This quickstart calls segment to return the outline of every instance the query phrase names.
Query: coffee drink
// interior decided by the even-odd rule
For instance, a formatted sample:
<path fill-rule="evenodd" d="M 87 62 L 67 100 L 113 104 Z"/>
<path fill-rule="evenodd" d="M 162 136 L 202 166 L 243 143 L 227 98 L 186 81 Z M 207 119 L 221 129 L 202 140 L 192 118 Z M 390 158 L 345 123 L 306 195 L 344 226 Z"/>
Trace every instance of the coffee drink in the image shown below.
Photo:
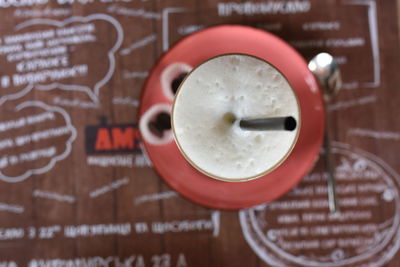
<path fill-rule="evenodd" d="M 289 154 L 296 142 L 301 125 L 300 120 L 300 110 L 297 98 L 291 86 L 281 72 L 269 63 L 253 56 L 242 54 L 227 54 L 210 59 L 197 67 L 188 74 L 182 83 L 175 97 L 172 113 L 172 128 L 177 145 L 187 160 L 191 164 L 198 170 L 212 178 L 228 181 L 242 181 L 257 178 L 271 171 L 282 163 Z M 248 131 L 239 126 L 240 119 L 278 117 L 289 116 L 297 120 L 297 128 L 292 131 L 277 130 L 263 131 Z"/>

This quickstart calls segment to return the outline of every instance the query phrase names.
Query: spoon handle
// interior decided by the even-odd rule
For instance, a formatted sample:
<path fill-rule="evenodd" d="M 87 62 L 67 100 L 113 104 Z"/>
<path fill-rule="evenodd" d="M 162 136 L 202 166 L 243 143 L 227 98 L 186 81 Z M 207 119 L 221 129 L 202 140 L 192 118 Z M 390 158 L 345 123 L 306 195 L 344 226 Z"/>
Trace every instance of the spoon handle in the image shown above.
<path fill-rule="evenodd" d="M 330 139 L 329 132 L 328 134 L 329 129 L 326 129 L 326 132 L 324 138 L 325 161 L 325 164 L 327 172 L 328 200 L 329 209 L 331 213 L 335 213 L 339 212 L 338 202 L 336 190 L 336 181 L 334 173 L 335 173 L 334 168 L 334 164 L 333 162 L 331 148 Z"/>
<path fill-rule="evenodd" d="M 342 83 L 340 70 L 339 70 L 338 66 L 331 55 L 326 53 L 320 53 L 311 60 L 308 65 L 309 69 L 316 77 L 318 81 L 325 100 L 325 115 L 326 121 L 324 138 L 325 160 L 326 169 L 328 174 L 327 180 L 328 192 L 328 201 L 330 212 L 335 213 L 339 212 L 337 196 L 336 192 L 335 171 L 330 142 L 331 122 L 331 118 L 327 106 L 332 97 L 340 90 Z"/>

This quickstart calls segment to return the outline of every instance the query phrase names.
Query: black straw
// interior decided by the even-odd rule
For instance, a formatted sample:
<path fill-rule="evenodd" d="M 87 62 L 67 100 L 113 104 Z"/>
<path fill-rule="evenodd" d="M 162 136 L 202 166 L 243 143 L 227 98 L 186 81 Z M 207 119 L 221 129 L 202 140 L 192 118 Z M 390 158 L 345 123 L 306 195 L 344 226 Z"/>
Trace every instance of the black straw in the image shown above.
<path fill-rule="evenodd" d="M 296 119 L 290 116 L 288 117 L 272 117 L 268 118 L 246 119 L 241 119 L 239 123 L 239 126 L 244 130 L 256 131 L 275 130 L 281 130 L 292 131 L 296 129 L 297 124 Z"/>

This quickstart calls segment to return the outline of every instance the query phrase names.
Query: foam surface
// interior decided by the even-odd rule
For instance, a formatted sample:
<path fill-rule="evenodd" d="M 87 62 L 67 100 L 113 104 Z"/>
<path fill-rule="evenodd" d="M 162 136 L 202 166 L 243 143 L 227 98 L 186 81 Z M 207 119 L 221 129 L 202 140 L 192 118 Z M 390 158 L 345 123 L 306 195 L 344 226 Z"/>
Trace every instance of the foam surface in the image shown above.
<path fill-rule="evenodd" d="M 212 59 L 197 67 L 186 79 L 182 85 L 176 97 L 173 113 L 173 125 L 176 140 L 184 154 L 199 169 L 220 179 L 225 179 L 235 181 L 253 178 L 275 168 L 289 153 L 296 139 L 300 127 L 298 103 L 294 93 L 287 81 L 274 67 L 266 62 L 251 56 L 241 55 L 224 55 Z M 297 128 L 293 131 L 247 131 L 240 129 L 237 119 L 232 125 L 223 117 L 227 113 L 232 113 L 238 118 L 253 118 L 283 116 L 293 116 L 297 121 Z"/>

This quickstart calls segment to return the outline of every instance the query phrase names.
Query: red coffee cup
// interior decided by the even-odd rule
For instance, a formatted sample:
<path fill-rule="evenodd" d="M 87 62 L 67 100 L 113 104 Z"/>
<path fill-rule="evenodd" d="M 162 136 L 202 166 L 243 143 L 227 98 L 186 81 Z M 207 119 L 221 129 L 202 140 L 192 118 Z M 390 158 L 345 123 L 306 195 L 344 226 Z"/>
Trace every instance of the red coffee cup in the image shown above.
<path fill-rule="evenodd" d="M 158 62 L 151 72 L 143 89 L 139 111 L 140 119 L 140 128 L 144 146 L 156 170 L 167 184 L 187 198 L 199 204 L 214 208 L 227 209 L 237 209 L 249 207 L 274 200 L 288 191 L 298 183 L 312 168 L 317 159 L 322 142 L 324 131 L 324 109 L 322 96 L 316 80 L 301 55 L 286 43 L 277 37 L 264 31 L 244 26 L 229 25 L 208 28 L 191 35 L 183 39 L 170 49 Z M 177 86 L 190 69 L 215 56 L 232 53 L 237 54 L 248 54 L 264 60 L 277 68 L 287 79 L 295 91 L 300 105 L 301 123 L 300 133 L 293 149 L 284 162 L 271 172 L 255 180 L 233 183 L 212 179 L 201 173 L 189 164 L 181 153 L 173 138 L 170 127 L 166 121 L 168 117 L 168 108 L 172 103 L 171 95 L 175 93 Z"/>

